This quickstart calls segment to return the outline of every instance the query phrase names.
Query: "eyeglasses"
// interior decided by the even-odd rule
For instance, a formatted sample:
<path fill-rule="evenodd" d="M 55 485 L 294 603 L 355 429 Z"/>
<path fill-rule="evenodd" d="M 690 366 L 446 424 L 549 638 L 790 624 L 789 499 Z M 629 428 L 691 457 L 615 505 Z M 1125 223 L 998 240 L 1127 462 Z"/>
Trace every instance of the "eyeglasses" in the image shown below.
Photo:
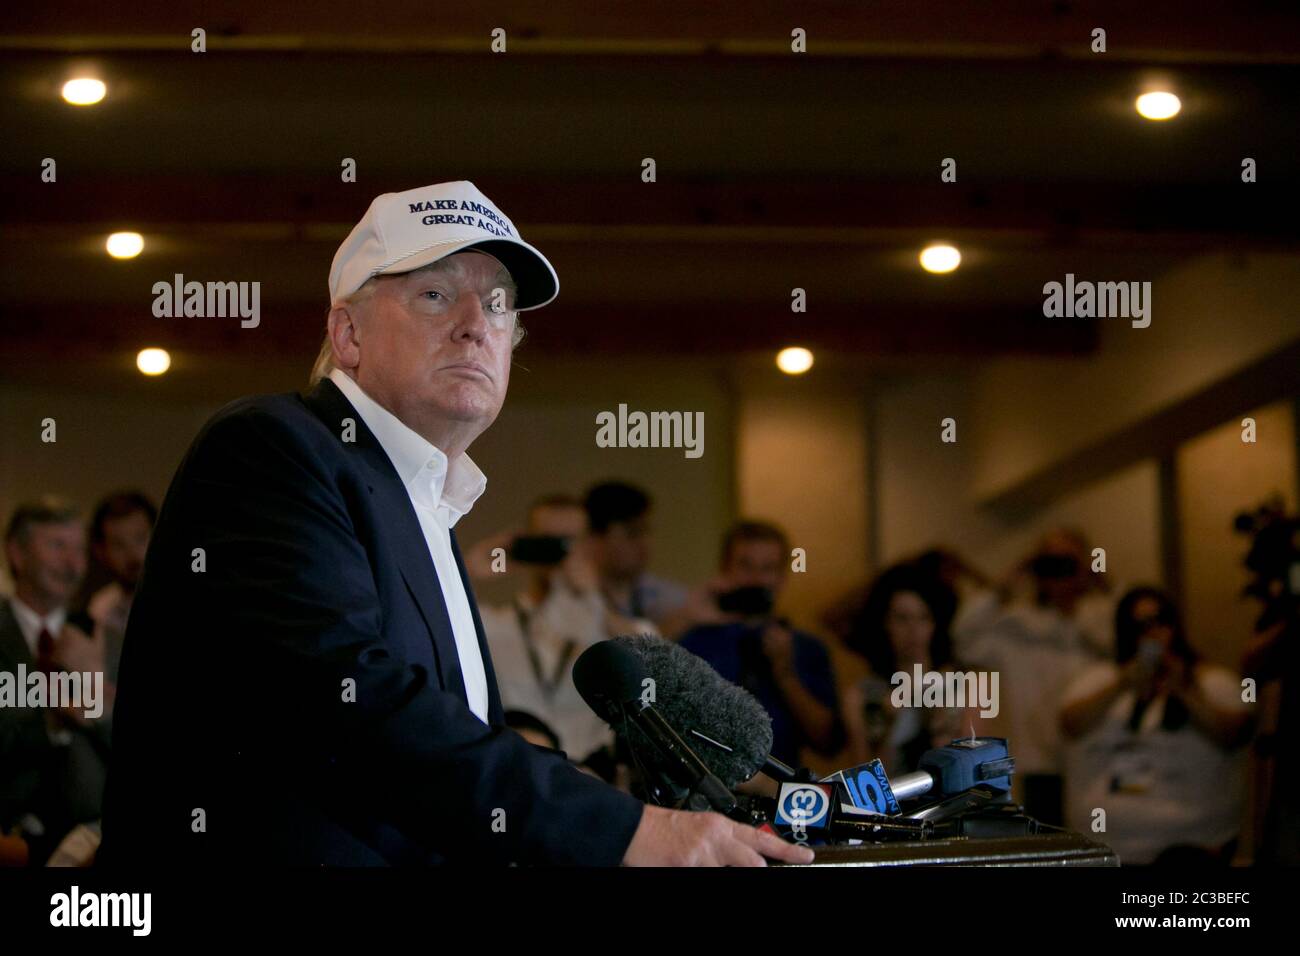
<path fill-rule="evenodd" d="M 498 309 L 488 306 L 483 309 L 492 328 L 499 331 L 513 330 L 518 322 L 518 310 Z"/>
<path fill-rule="evenodd" d="M 518 310 L 505 307 L 508 291 L 498 286 L 481 300 L 482 309 L 490 327 L 498 331 L 511 331 L 518 326 Z M 422 291 L 418 296 L 423 308 L 431 314 L 445 314 L 453 301 L 442 288 L 435 287 Z"/>

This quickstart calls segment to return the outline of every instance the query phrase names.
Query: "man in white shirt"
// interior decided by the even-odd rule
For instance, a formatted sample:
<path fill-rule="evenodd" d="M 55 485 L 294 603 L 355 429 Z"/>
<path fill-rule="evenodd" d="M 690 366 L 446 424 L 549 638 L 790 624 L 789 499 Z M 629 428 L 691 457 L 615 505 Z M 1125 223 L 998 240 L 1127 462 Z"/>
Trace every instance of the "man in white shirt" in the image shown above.
<path fill-rule="evenodd" d="M 1091 570 L 1091 548 L 1079 531 L 1062 528 L 1045 533 L 1033 553 L 1023 563 L 1015 583 L 1023 592 L 1004 605 L 989 591 L 968 596 L 953 627 L 956 656 L 965 665 L 999 672 L 1002 697 L 998 719 L 1017 763 L 1016 783 L 1029 814 L 1055 826 L 1063 822 L 1062 739 L 1055 717 L 1071 680 L 1084 668 L 1108 654 L 1113 646 L 1113 630 L 1108 622 L 1113 604 L 1100 590 L 1096 575 Z"/>
<path fill-rule="evenodd" d="M 505 569 L 525 568 L 528 580 L 509 604 L 480 608 L 505 709 L 529 713 L 552 728 L 569 757 L 580 762 L 613 741 L 610 728 L 577 693 L 572 677 L 573 661 L 591 644 L 622 634 L 656 633 L 651 622 L 623 617 L 606 607 L 599 590 L 596 571 L 588 555 L 587 518 L 582 502 L 572 496 L 552 495 L 537 500 L 529 509 L 525 540 L 564 542 L 568 553 L 532 554 L 512 548 Z"/>
<path fill-rule="evenodd" d="M 338 386 L 385 449 L 403 481 L 427 544 L 449 613 L 471 712 L 486 722 L 488 693 L 482 657 L 477 645 L 468 598 L 457 571 L 450 540 L 450 529 L 469 511 L 486 486 L 486 478 L 466 453 L 452 459 L 364 392 L 356 382 L 337 367 L 328 376 Z"/>
<path fill-rule="evenodd" d="M 67 605 L 84 577 L 86 569 L 86 537 L 75 507 L 56 499 L 46 498 L 39 502 L 18 507 L 9 521 L 5 541 L 6 558 L 14 584 L 14 594 L 9 603 L 29 653 L 34 658 L 51 655 L 67 620 Z"/>
<path fill-rule="evenodd" d="M 483 491 L 486 480 L 466 451 L 497 417 L 506 396 L 513 350 L 523 336 L 516 312 L 545 305 L 559 292 L 554 269 L 472 183 L 459 181 L 379 196 L 338 250 L 331 271 L 327 336 L 307 395 L 254 396 L 226 407 L 205 426 L 175 477 L 154 533 L 124 646 L 101 862 L 234 865 L 252 860 L 301 864 L 394 864 L 447 861 L 500 862 L 762 865 L 765 857 L 810 863 L 811 852 L 720 816 L 644 806 L 508 730 L 453 527 Z M 182 707 L 189 721 L 177 730 L 166 718 Z M 232 676 L 212 661 L 218 655 L 234 663 Z"/>

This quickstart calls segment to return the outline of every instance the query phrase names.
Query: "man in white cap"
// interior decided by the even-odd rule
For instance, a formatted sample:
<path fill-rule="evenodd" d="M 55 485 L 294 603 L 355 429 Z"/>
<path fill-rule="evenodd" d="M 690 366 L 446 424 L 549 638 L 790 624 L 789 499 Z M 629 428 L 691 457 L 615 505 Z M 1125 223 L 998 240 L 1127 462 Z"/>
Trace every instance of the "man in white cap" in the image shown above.
<path fill-rule="evenodd" d="M 225 407 L 205 426 L 178 470 L 161 511 L 128 626 L 121 667 L 100 863 L 410 864 L 448 861 L 589 864 L 763 864 L 764 858 L 808 862 L 811 852 L 714 814 L 678 812 L 641 804 L 505 728 L 489 652 L 452 527 L 483 492 L 487 480 L 465 451 L 496 418 L 506 396 L 512 351 L 522 335 L 516 313 L 548 304 L 559 292 L 553 267 L 472 183 L 460 181 L 379 196 L 340 247 L 331 266 L 328 331 L 309 394 L 248 397 Z"/>

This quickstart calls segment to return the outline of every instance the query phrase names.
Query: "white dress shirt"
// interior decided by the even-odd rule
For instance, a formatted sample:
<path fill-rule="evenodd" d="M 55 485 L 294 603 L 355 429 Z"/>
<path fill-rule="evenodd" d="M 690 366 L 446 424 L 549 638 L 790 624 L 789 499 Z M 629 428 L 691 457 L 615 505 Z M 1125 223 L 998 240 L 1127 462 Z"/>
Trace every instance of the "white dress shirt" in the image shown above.
<path fill-rule="evenodd" d="M 66 608 L 58 608 L 43 617 L 15 596 L 10 599 L 10 607 L 33 657 L 39 661 L 38 646 L 40 633 L 44 628 L 53 638 L 57 639 L 66 621 Z M 50 741 L 55 746 L 66 746 L 72 742 L 73 736 L 70 730 L 63 728 L 46 730 Z"/>
<path fill-rule="evenodd" d="M 338 386 L 384 449 L 407 491 L 431 555 L 449 615 L 470 710 L 486 724 L 489 699 L 485 668 L 476 633 L 469 601 L 451 547 L 450 528 L 469 511 L 486 486 L 486 476 L 464 452 L 450 463 L 444 453 L 367 395 L 353 379 L 337 368 L 328 377 Z"/>
<path fill-rule="evenodd" d="M 49 632 L 52 637 L 57 639 L 66 620 L 66 608 L 59 608 L 43 617 L 15 596 L 11 598 L 10 604 L 20 629 L 33 657 L 37 656 L 39 635 L 43 628 Z"/>

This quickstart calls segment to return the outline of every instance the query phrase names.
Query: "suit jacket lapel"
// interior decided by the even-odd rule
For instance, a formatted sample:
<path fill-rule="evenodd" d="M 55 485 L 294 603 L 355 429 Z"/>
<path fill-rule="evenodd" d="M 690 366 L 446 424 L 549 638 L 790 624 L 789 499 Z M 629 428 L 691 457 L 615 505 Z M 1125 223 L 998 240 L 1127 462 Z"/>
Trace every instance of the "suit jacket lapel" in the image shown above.
<path fill-rule="evenodd" d="M 336 436 L 343 434 L 343 419 L 350 418 L 355 422 L 355 442 L 341 444 L 361 457 L 373 480 L 368 486 L 379 512 L 393 517 L 383 528 L 384 537 L 392 544 L 402 576 L 433 636 L 438 669 L 443 686 L 458 693 L 468 703 L 453 630 L 429 549 L 407 491 L 386 452 L 347 399 L 332 381 L 323 378 L 305 398 L 308 405 Z"/>
<path fill-rule="evenodd" d="M 9 601 L 5 599 L 0 605 L 0 659 L 8 662 L 15 666 L 20 663 L 26 664 L 29 669 L 35 666 L 35 661 L 23 636 L 20 626 Z"/>

